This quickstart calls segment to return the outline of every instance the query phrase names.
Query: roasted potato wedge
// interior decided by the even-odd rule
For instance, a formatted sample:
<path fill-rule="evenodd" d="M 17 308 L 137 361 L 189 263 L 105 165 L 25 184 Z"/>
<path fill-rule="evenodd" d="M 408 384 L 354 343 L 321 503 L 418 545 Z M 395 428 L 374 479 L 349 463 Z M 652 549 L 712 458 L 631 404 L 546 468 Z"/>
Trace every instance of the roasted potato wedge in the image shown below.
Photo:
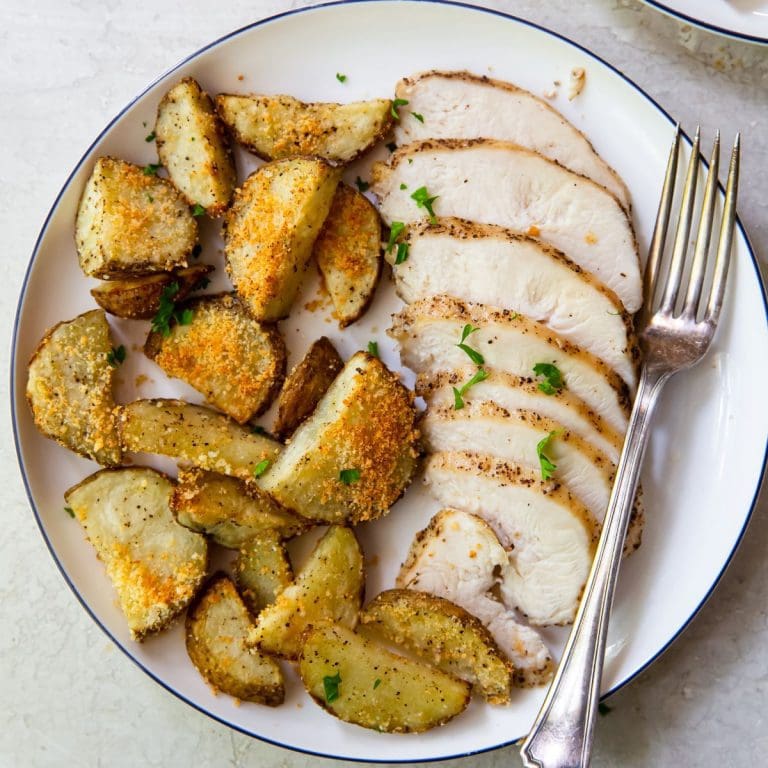
<path fill-rule="evenodd" d="M 144 348 L 145 354 L 162 368 L 168 376 L 182 379 L 203 394 L 207 401 L 242 424 L 264 411 L 280 390 L 285 375 L 286 349 L 282 336 L 274 325 L 264 325 L 253 319 L 243 304 L 231 293 L 192 299 L 178 306 L 179 310 L 192 309 L 192 320 L 185 324 L 174 324 L 167 335 L 157 330 L 149 334 Z"/>
<path fill-rule="evenodd" d="M 232 581 L 223 574 L 215 574 L 203 593 L 190 608 L 186 621 L 186 646 L 190 658 L 202 676 L 216 689 L 240 700 L 272 706 L 280 705 L 284 699 L 284 687 L 281 669 L 276 660 L 246 646 L 245 641 L 252 624 L 249 614 Z"/>
<path fill-rule="evenodd" d="M 170 181 L 131 163 L 109 157 L 101 157 L 97 161 L 81 197 L 76 218 L 75 239 L 81 268 L 86 275 L 102 278 L 119 278 L 165 271 L 185 266 L 197 240 L 197 224 L 186 202 Z"/>
<path fill-rule="evenodd" d="M 91 290 L 91 294 L 99 306 L 113 316 L 129 319 L 150 319 L 157 313 L 163 291 L 174 283 L 178 284 L 178 290 L 174 295 L 174 302 L 182 301 L 194 290 L 206 283 L 208 274 L 214 270 L 213 266 L 202 264 L 197 265 L 168 272 L 128 279 L 103 282 Z"/>
<path fill-rule="evenodd" d="M 300 654 L 305 630 L 311 625 L 324 621 L 332 621 L 351 627 L 356 625 L 364 591 L 363 555 L 355 535 L 351 529 L 333 525 L 320 540 L 294 581 L 278 595 L 276 601 L 263 609 L 258 617 L 255 628 L 249 636 L 249 642 L 267 652 L 295 660 Z"/>
<path fill-rule="evenodd" d="M 392 124 L 391 100 L 381 99 L 346 104 L 324 103 L 303 103 L 288 95 L 271 96 L 219 94 L 215 100 L 219 114 L 241 144 L 260 157 L 270 160 L 300 155 L 319 156 L 334 164 L 345 164 L 360 156 L 387 134 Z"/>
<path fill-rule="evenodd" d="M 365 196 L 348 185 L 339 184 L 335 193 L 330 211 L 320 234 L 314 245 L 314 254 L 320 272 L 334 307 L 334 314 L 341 329 L 360 318 L 371 302 L 380 276 L 382 263 L 381 242 L 382 237 L 380 217 L 377 210 Z"/>
<path fill-rule="evenodd" d="M 327 624 L 313 627 L 306 635 L 299 666 L 299 673 L 308 692 L 319 705 L 340 719 L 367 728 L 390 733 L 422 732 L 445 723 L 463 711 L 470 700 L 470 685 L 425 664 L 398 656 L 371 640 L 363 637 L 343 626 Z"/>
<path fill-rule="evenodd" d="M 40 342 L 29 363 L 26 395 L 36 426 L 41 433 L 73 451 L 106 466 L 119 464 L 121 460 L 120 442 L 114 410 L 115 405 L 112 392 L 114 369 L 107 359 L 113 345 L 108 324 L 103 310 L 92 310 L 69 321 L 60 323 L 48 330 Z"/>
<path fill-rule="evenodd" d="M 359 351 L 350 359 L 321 400 L 314 412 L 295 432 L 289 445 L 259 481 L 261 486 L 284 506 L 311 519 L 332 522 L 369 520 L 384 514 L 401 495 L 411 480 L 416 467 L 418 433 L 415 426 L 416 412 L 411 394 L 378 358 Z"/>
<path fill-rule="evenodd" d="M 226 217 L 225 250 L 228 272 L 237 292 L 256 319 L 266 321 L 282 319 L 287 315 L 294 300 L 312 254 L 312 247 L 327 216 L 341 173 L 320 159 L 300 157 L 267 164 L 255 171 L 236 192 L 234 202 Z"/>
<path fill-rule="evenodd" d="M 256 434 L 237 424 L 227 417 L 208 408 L 170 399 L 135 400 L 119 408 L 119 424 L 121 444 L 125 450 L 166 455 L 196 467 L 247 480 L 252 479 L 260 464 L 274 461 L 283 446 L 265 435 Z"/>
<path fill-rule="evenodd" d="M 243 544 L 233 566 L 235 581 L 246 605 L 252 614 L 256 615 L 264 608 L 275 601 L 278 595 L 293 582 L 293 573 L 289 559 L 279 531 L 268 529 L 254 536 Z"/>
<path fill-rule="evenodd" d="M 160 102 L 154 131 L 159 159 L 166 169 L 172 182 L 182 193 L 190 205 L 200 204 L 209 216 L 219 216 L 227 209 L 236 185 L 235 165 L 226 129 L 216 112 L 211 98 L 194 79 L 188 77 L 181 80 L 168 91 Z"/>
<path fill-rule="evenodd" d="M 245 481 L 219 474 L 198 469 L 181 469 L 179 473 L 177 484 L 171 500 L 171 508 L 180 524 L 192 530 L 210 535 L 221 546 L 234 549 L 242 547 L 252 538 L 269 530 L 274 530 L 282 538 L 293 536 L 307 528 L 307 521 L 282 508 L 267 494 L 259 489 L 253 481 Z"/>
<path fill-rule="evenodd" d="M 344 364 L 336 349 L 327 337 L 322 337 L 314 342 L 302 360 L 290 373 L 285 381 L 278 400 L 278 413 L 273 430 L 276 437 L 283 441 L 290 437 L 299 425 L 310 415 L 337 375 L 343 368 Z"/>
<path fill-rule="evenodd" d="M 133 638 L 139 640 L 166 627 L 187 607 L 205 576 L 207 564 L 207 543 L 204 537 L 179 526 L 174 519 L 169 504 L 174 483 L 163 474 L 146 467 L 99 470 L 67 491 L 65 499 L 103 563 L 118 595 L 120 606 L 125 615 Z"/>
<path fill-rule="evenodd" d="M 452 602 L 426 593 L 394 588 L 380 594 L 361 612 L 360 621 L 364 629 L 388 643 L 405 648 L 450 675 L 469 682 L 485 699 L 494 704 L 506 704 L 510 701 L 513 667 L 498 647 L 487 629 L 473 616 Z"/>

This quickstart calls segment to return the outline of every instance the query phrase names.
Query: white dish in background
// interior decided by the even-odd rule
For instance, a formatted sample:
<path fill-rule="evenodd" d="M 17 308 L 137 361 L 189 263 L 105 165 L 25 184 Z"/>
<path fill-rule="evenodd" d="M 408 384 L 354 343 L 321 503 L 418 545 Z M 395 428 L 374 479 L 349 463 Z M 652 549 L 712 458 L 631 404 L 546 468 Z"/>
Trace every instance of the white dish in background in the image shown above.
<path fill-rule="evenodd" d="M 715 33 L 753 43 L 768 44 L 768 0 L 662 0 L 643 0 L 648 4 L 673 17 Z"/>
<path fill-rule="evenodd" d="M 79 271 L 73 241 L 73 221 L 80 192 L 97 156 L 110 153 L 139 163 L 155 161 L 154 146 L 143 141 L 153 126 L 157 103 L 167 88 L 185 74 L 196 77 L 208 91 L 288 93 L 305 100 L 353 100 L 391 94 L 398 78 L 427 68 L 465 69 L 512 81 L 540 95 L 562 81 L 554 105 L 579 127 L 623 177 L 632 194 L 641 254 L 646 252 L 674 126 L 671 119 L 647 95 L 591 53 L 550 32 L 492 11 L 438 3 L 365 2 L 306 9 L 259 22 L 206 47 L 157 81 L 111 122 L 74 170 L 44 224 L 21 295 L 14 337 L 12 376 L 13 416 L 18 455 L 30 498 L 43 535 L 67 582 L 95 621 L 147 673 L 183 700 L 234 728 L 287 748 L 341 758 L 386 762 L 446 759 L 509 744 L 526 733 L 544 696 L 544 688 L 516 692 L 512 706 L 503 709 L 473 702 L 468 711 L 446 726 L 422 735 L 384 735 L 339 722 L 311 702 L 289 672 L 285 705 L 276 709 L 235 702 L 225 695 L 214 696 L 186 657 L 181 624 L 139 646 L 131 641 L 108 579 L 78 525 L 63 512 L 63 491 L 97 468 L 36 433 L 24 399 L 25 364 L 45 329 L 95 306 L 88 292 L 93 283 Z M 701 366 L 669 383 L 661 404 L 643 478 L 647 519 L 644 545 L 623 566 L 610 633 L 604 691 L 615 690 L 643 669 L 679 634 L 706 599 L 730 559 L 749 519 L 763 470 L 768 429 L 768 405 L 754 385 L 768 376 L 768 332 L 765 297 L 747 238 L 739 226 L 725 310 L 713 350 Z M 384 334 L 391 313 L 400 305 L 385 278 L 370 312 L 341 334 L 326 313 L 305 310 L 316 286 L 309 285 L 291 317 L 281 324 L 294 364 L 309 343 L 322 334 L 330 336 L 345 357 L 375 338 L 387 365 L 398 367 L 398 355 Z M 359 528 L 367 557 L 378 556 L 369 570 L 367 596 L 390 586 L 412 538 L 438 508 L 416 485 L 385 519 Z M 148 396 L 182 396 L 199 403 L 200 395 L 177 381 L 170 381 L 133 346 L 142 343 L 148 324 L 110 319 L 115 337 L 130 353 L 120 372 L 119 401 Z M 567 80 L 572 67 L 586 68 L 586 87 L 578 99 L 567 101 Z M 222 265 L 214 240 L 216 226 L 203 224 L 203 261 Z M 348 169 L 347 181 L 366 176 L 372 157 Z M 251 156 L 238 152 L 240 178 L 258 164 Z M 563 643 L 566 630 L 547 632 L 552 643 Z M 219 267 L 211 291 L 227 284 Z M 136 387 L 134 378 L 142 372 L 154 380 Z M 169 469 L 173 463 L 154 458 L 152 465 Z M 344 85 L 337 81 L 336 72 L 348 75 Z"/>

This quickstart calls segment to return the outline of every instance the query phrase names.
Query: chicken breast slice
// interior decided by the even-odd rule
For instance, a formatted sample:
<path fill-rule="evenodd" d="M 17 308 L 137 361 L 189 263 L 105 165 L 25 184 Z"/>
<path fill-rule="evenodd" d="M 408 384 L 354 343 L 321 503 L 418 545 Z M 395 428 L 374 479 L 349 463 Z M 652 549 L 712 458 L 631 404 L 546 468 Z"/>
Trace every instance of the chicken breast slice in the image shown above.
<path fill-rule="evenodd" d="M 434 516 L 427 527 L 416 535 L 397 579 L 397 586 L 426 592 L 447 599 L 463 608 L 481 621 L 491 633 L 495 641 L 514 665 L 514 684 L 519 687 L 529 687 L 547 682 L 552 675 L 553 665 L 551 655 L 539 634 L 534 629 L 518 623 L 512 610 L 491 595 L 490 591 L 497 583 L 497 573 L 507 567 L 508 557 L 492 529 L 480 518 L 457 510 L 445 509 Z"/>
<path fill-rule="evenodd" d="M 470 324 L 478 329 L 466 339 L 465 344 L 480 352 L 486 366 L 522 377 L 531 377 L 536 363 L 553 363 L 561 372 L 567 389 L 581 399 L 615 429 L 623 434 L 626 429 L 629 400 L 626 384 L 602 362 L 589 353 L 559 337 L 549 329 L 512 311 L 495 309 L 445 296 L 433 296 L 413 303 L 394 316 L 388 334 L 400 343 L 401 360 L 418 374 L 448 371 L 467 365 L 468 356 L 458 347 L 465 325 Z"/>
<path fill-rule="evenodd" d="M 616 467 L 607 456 L 561 424 L 531 411 L 509 411 L 490 401 L 471 401 L 458 411 L 452 405 L 429 409 L 421 421 L 420 426 L 427 450 L 431 452 L 466 452 L 490 455 L 521 467 L 541 478 L 541 473 L 537 445 L 551 435 L 546 447 L 545 456 L 556 466 L 551 479 L 562 484 L 587 507 L 596 521 L 602 523 L 608 503 Z"/>
<path fill-rule="evenodd" d="M 427 222 L 414 225 L 407 234 L 408 259 L 393 266 L 397 293 L 408 303 L 433 295 L 445 294 L 461 299 L 519 312 L 547 326 L 563 337 L 595 355 L 622 377 L 632 392 L 636 385 L 639 350 L 632 329 L 631 318 L 624 311 L 615 295 L 553 248 L 535 239 L 495 226 L 478 224 L 458 219 L 441 219 L 433 227 Z M 394 261 L 394 250 L 388 257 Z"/>
<path fill-rule="evenodd" d="M 480 516 L 491 526 L 508 555 L 508 565 L 503 569 L 500 590 L 505 604 L 516 607 L 534 626 L 562 625 L 572 621 L 592 562 L 597 535 L 598 525 L 588 510 L 560 484 L 542 481 L 540 474 L 490 456 L 456 452 L 432 454 L 426 462 L 423 480 L 439 503 Z"/>
<path fill-rule="evenodd" d="M 398 145 L 424 139 L 464 139 L 487 138 L 509 141 L 538 152 L 549 159 L 600 184 L 615 196 L 627 211 L 631 205 L 627 187 L 613 169 L 600 157 L 586 137 L 549 104 L 529 92 L 510 83 L 464 72 L 445 72 L 431 71 L 401 80 L 396 87 L 396 98 L 408 100 L 408 104 L 400 108 L 401 120 L 396 124 L 395 138 Z M 422 117 L 423 122 L 413 117 L 414 112 Z"/>
<path fill-rule="evenodd" d="M 539 382 L 532 378 L 524 378 L 485 366 L 490 375 L 487 379 L 474 385 L 464 393 L 463 399 L 467 405 L 477 403 L 492 402 L 509 411 L 523 410 L 533 412 L 559 423 L 565 428 L 577 434 L 591 445 L 606 455 L 611 462 L 617 463 L 623 443 L 623 434 L 613 428 L 584 402 L 566 388 L 547 395 L 539 387 Z M 420 374 L 416 380 L 416 394 L 424 399 L 430 408 L 452 407 L 454 403 L 453 388 L 460 386 L 474 375 L 476 368 L 467 365 L 459 369 L 433 374 Z"/>
<path fill-rule="evenodd" d="M 427 217 L 427 208 L 412 198 L 413 193 L 424 187 L 436 217 L 461 217 L 478 223 L 493 224 L 535 235 L 564 253 L 580 267 L 597 278 L 617 295 L 628 312 L 635 313 L 642 304 L 642 282 L 635 238 L 629 218 L 615 197 L 599 185 L 534 152 L 510 143 L 491 140 L 462 141 L 446 139 L 415 142 L 398 150 L 391 156 L 389 166 L 380 163 L 373 168 L 373 190 L 380 200 L 380 211 L 387 224 L 397 221 L 409 224 Z"/>

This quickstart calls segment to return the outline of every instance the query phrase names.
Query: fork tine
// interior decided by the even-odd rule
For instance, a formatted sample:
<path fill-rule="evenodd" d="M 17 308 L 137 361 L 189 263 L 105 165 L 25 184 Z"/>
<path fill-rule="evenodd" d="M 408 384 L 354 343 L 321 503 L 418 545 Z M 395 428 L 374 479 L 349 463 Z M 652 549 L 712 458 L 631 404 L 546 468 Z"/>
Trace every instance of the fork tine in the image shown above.
<path fill-rule="evenodd" d="M 714 208 L 719 170 L 720 134 L 717 130 L 713 146 L 710 164 L 696 241 L 694 258 L 689 279 L 689 283 L 682 313 L 687 317 L 695 319 L 706 271 L 707 256 L 709 251 L 714 218 Z"/>
<path fill-rule="evenodd" d="M 740 153 L 740 134 L 737 133 L 731 155 L 723 212 L 723 217 L 720 231 L 713 277 L 713 282 L 706 313 L 705 319 L 715 325 L 718 321 L 723 302 L 726 280 L 731 254 L 736 211 Z"/>
<path fill-rule="evenodd" d="M 669 223 L 678 163 L 680 136 L 680 127 L 678 122 L 675 128 L 673 143 L 669 155 L 661 197 L 644 277 L 645 296 L 644 305 L 644 315 L 649 316 L 652 311 L 652 307 L 655 294 L 659 268 L 661 263 Z"/>
<path fill-rule="evenodd" d="M 676 231 L 674 244 L 660 309 L 665 312 L 672 313 L 676 304 L 682 277 L 693 215 L 699 167 L 700 130 L 697 126 L 696 133 L 688 166 L 681 204 L 681 209 Z"/>

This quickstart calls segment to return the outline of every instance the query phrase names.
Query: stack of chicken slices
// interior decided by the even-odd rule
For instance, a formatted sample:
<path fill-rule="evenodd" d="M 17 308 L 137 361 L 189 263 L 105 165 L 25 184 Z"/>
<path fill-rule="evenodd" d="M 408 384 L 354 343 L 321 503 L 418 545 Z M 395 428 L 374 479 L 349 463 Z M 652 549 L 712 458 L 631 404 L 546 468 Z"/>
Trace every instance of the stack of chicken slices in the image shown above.
<path fill-rule="evenodd" d="M 397 147 L 388 164 L 375 166 L 373 190 L 393 234 L 388 251 L 398 292 L 407 305 L 394 319 L 389 334 L 400 343 L 402 362 L 417 373 L 417 392 L 428 404 L 421 426 L 428 455 L 423 479 L 444 508 L 414 540 L 398 584 L 448 598 L 479 617 L 514 663 L 519 686 L 540 684 L 551 677 L 552 658 L 536 628 L 571 623 L 588 573 L 608 500 L 637 378 L 638 351 L 631 318 L 642 302 L 642 281 L 626 186 L 581 133 L 545 102 L 510 84 L 461 72 L 429 72 L 398 83 L 400 118 L 396 132 Z M 642 515 L 637 509 L 626 544 L 629 551 L 639 545 Z"/>

